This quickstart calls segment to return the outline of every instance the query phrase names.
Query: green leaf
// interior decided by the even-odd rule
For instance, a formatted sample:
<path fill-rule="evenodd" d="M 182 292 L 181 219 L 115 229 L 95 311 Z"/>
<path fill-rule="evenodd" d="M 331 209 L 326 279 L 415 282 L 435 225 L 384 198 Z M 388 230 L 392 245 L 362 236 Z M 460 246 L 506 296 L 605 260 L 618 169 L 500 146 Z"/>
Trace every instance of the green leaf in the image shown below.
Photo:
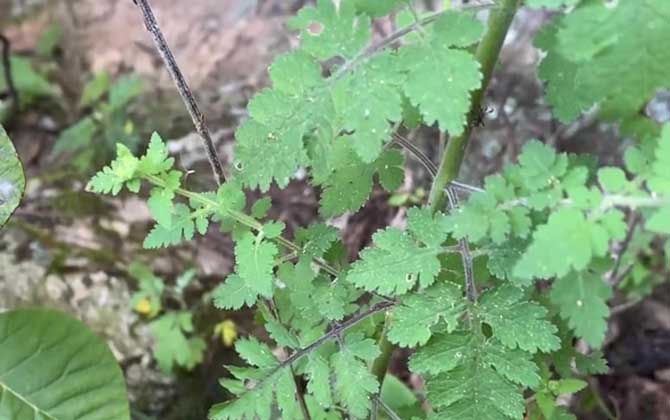
<path fill-rule="evenodd" d="M 655 160 L 652 167 L 652 175 L 648 183 L 649 189 L 659 194 L 670 195 L 670 124 L 665 124 L 660 137 L 654 151 Z"/>
<path fill-rule="evenodd" d="M 487 348 L 494 344 L 483 342 L 469 332 L 456 332 L 452 334 L 434 335 L 430 342 L 415 354 L 410 362 L 410 368 L 419 368 L 421 372 L 433 372 L 426 379 L 429 401 L 436 411 L 434 419 L 450 418 L 459 419 L 518 419 L 522 417 L 525 410 L 523 395 L 518 387 L 505 376 L 511 376 L 515 381 L 535 383 L 539 379 L 528 354 L 519 350 L 511 350 L 499 345 L 495 346 L 495 352 L 488 357 Z M 510 359 L 524 361 L 516 372 L 511 368 Z M 526 357 L 520 357 L 524 353 Z"/>
<path fill-rule="evenodd" d="M 612 289 L 602 281 L 599 275 L 587 272 L 582 273 L 573 273 L 555 281 L 550 296 L 551 302 L 559 307 L 561 317 L 567 320 L 569 325 L 575 332 L 577 336 L 581 337 L 590 345 L 597 348 L 603 343 L 607 326 L 607 319 L 609 315 L 609 309 L 606 301 L 612 297 Z"/>
<path fill-rule="evenodd" d="M 373 17 L 380 17 L 388 14 L 399 7 L 399 5 L 408 3 L 408 0 L 387 0 L 383 1 L 375 0 L 352 0 L 354 1 L 357 12 L 367 14 Z"/>
<path fill-rule="evenodd" d="M 248 283 L 238 275 L 234 274 L 228 276 L 224 283 L 220 284 L 213 292 L 212 296 L 214 304 L 217 308 L 237 310 L 244 306 L 253 306 L 257 300 L 258 292 Z"/>
<path fill-rule="evenodd" d="M 608 251 L 608 243 L 610 239 L 619 239 L 620 232 L 610 232 L 606 224 L 595 221 L 587 220 L 581 211 L 571 208 L 563 208 L 551 214 L 547 223 L 538 227 L 533 236 L 532 242 L 514 268 L 514 275 L 524 279 L 558 277 L 563 277 L 572 269 L 579 271 L 584 270 L 595 256 L 604 256 Z M 609 213 L 619 220 L 621 215 L 617 213 Z"/>
<path fill-rule="evenodd" d="M 122 373 L 114 357 L 103 341 L 80 322 L 59 312 L 43 309 L 21 309 L 0 314 L 0 404 L 0 418 L 16 420 L 51 419 L 55 420 L 78 419 L 105 420 L 117 420 L 130 419 L 125 383 Z"/>
<path fill-rule="evenodd" d="M 192 314 L 188 312 L 175 312 L 173 313 L 168 313 L 150 324 L 151 329 L 156 341 L 154 352 L 157 361 L 162 370 L 169 373 L 175 365 L 191 370 L 202 361 L 203 354 L 207 344 L 200 337 L 188 337 L 187 334 L 193 332 L 192 318 Z"/>
<path fill-rule="evenodd" d="M 174 163 L 174 158 L 169 157 L 169 152 L 167 147 L 158 133 L 154 132 L 151 137 L 149 145 L 146 153 L 140 160 L 138 170 L 145 175 L 156 175 L 170 170 Z"/>
<path fill-rule="evenodd" d="M 513 349 L 518 347 L 523 350 L 533 353 L 540 351 L 547 353 L 560 348 L 560 340 L 556 335 L 558 328 L 546 320 L 547 310 L 543 307 L 535 303 L 527 301 L 522 290 L 510 285 L 505 285 L 496 288 L 484 294 L 479 301 L 481 319 L 492 327 L 493 334 L 502 344 Z"/>
<path fill-rule="evenodd" d="M 92 117 L 85 117 L 73 125 L 62 131 L 59 135 L 54 145 L 53 152 L 56 155 L 64 152 L 82 149 L 82 148 L 91 146 L 95 135 L 98 131 L 98 126 Z"/>
<path fill-rule="evenodd" d="M 142 93 L 142 82 L 140 78 L 137 74 L 132 74 L 130 75 L 122 76 L 109 88 L 109 106 L 111 110 L 117 110 L 123 108 Z"/>
<path fill-rule="evenodd" d="M 251 338 L 238 340 L 236 343 L 235 348 L 238 354 L 246 361 L 250 364 L 262 368 L 270 368 L 274 367 L 279 363 L 268 346 L 252 337 Z"/>
<path fill-rule="evenodd" d="M 670 54 L 664 45 L 670 26 L 666 17 L 670 11 L 670 3 L 664 0 L 641 0 L 637 1 L 622 1 L 611 4 L 595 1 L 587 2 L 557 22 L 555 42 L 545 47 L 548 52 L 547 60 L 557 56 L 570 63 L 571 81 L 559 82 L 562 90 L 560 94 L 566 98 L 578 98 L 579 106 L 569 99 L 562 103 L 552 103 L 562 115 L 574 118 L 577 114 L 573 111 L 587 104 L 600 103 L 605 117 L 612 120 L 620 120 L 634 116 L 655 94 L 658 89 L 670 86 L 670 78 L 661 63 L 670 60 Z M 551 84 L 563 76 L 560 66 L 554 66 L 551 72 L 539 74 Z M 640 71 L 632 72 L 626 71 L 633 65 Z"/>
<path fill-rule="evenodd" d="M 628 181 L 624 172 L 622 169 L 614 167 L 607 167 L 601 168 L 598 172 L 598 181 L 603 189 L 608 192 L 613 193 L 617 193 L 622 191 L 628 185 Z"/>
<path fill-rule="evenodd" d="M 421 211 L 410 212 L 408 223 L 410 227 L 409 232 L 403 232 L 395 228 L 389 228 L 376 232 L 373 236 L 374 246 L 367 248 L 361 252 L 361 258 L 353 264 L 351 270 L 347 276 L 348 281 L 368 291 L 376 291 L 383 294 L 404 294 L 414 286 L 417 280 L 422 287 L 427 287 L 432 284 L 441 268 L 438 256 L 442 251 L 439 238 L 446 241 L 447 237 L 442 214 L 438 213 L 432 221 L 426 221 Z M 428 238 L 431 242 L 421 246 L 416 241 Z M 416 222 L 421 217 L 421 223 Z"/>
<path fill-rule="evenodd" d="M 392 309 L 390 316 L 391 321 L 388 332 L 388 340 L 403 347 L 412 347 L 418 345 L 424 345 L 430 338 L 432 334 L 432 328 L 442 320 L 446 323 L 447 331 L 451 332 L 457 328 L 459 320 L 465 309 L 465 300 L 462 295 L 462 291 L 460 287 L 450 283 L 438 283 L 420 292 L 409 294 L 401 298 L 399 305 Z"/>
<path fill-rule="evenodd" d="M 105 167 L 92 178 L 87 186 L 87 190 L 93 192 L 97 193 L 117 195 L 121 190 L 125 182 L 130 181 L 135 177 L 139 165 L 139 161 L 124 144 L 117 143 L 117 157 L 110 165 Z"/>
<path fill-rule="evenodd" d="M 174 194 L 173 190 L 162 188 L 153 188 L 150 197 L 147 202 L 147 204 L 152 215 L 159 225 L 161 225 L 168 229 L 172 227 L 172 216 L 174 212 L 174 206 L 173 202 Z"/>
<path fill-rule="evenodd" d="M 365 202 L 371 193 L 373 186 L 373 175 L 377 170 L 383 188 L 397 188 L 403 179 L 404 173 L 402 169 L 403 157 L 396 151 L 388 151 L 383 153 L 376 162 L 369 164 L 362 162 L 354 150 L 351 136 L 345 136 L 338 139 L 333 148 L 331 157 L 335 170 L 325 182 L 323 191 L 321 195 L 320 208 L 321 215 L 325 217 L 331 217 L 340 215 L 347 211 L 357 211 Z"/>
<path fill-rule="evenodd" d="M 190 240 L 193 238 L 195 231 L 195 224 L 191 215 L 190 209 L 184 204 L 179 203 L 174 206 L 174 213 L 169 227 L 161 224 L 156 224 L 148 234 L 143 243 L 144 249 L 152 249 L 174 245 L 178 245 L 183 239 Z"/>
<path fill-rule="evenodd" d="M 25 178 L 22 164 L 18 157 L 13 145 L 4 129 L 0 124 L 0 228 L 2 228 L 12 214 L 19 205 L 25 189 Z"/>
<path fill-rule="evenodd" d="M 29 59 L 11 55 L 10 61 L 15 87 L 20 94 L 20 101 L 22 106 L 27 105 L 40 98 L 58 98 L 62 93 L 59 87 L 51 83 L 41 74 L 34 69 Z M 0 91 L 7 91 L 5 71 L 4 66 L 0 66 Z"/>
<path fill-rule="evenodd" d="M 587 387 L 588 383 L 582 380 L 571 378 L 566 379 L 561 379 L 557 381 L 549 381 L 549 389 L 556 395 L 569 394 L 573 394 L 578 392 Z"/>
<path fill-rule="evenodd" d="M 85 107 L 90 106 L 94 104 L 104 95 L 108 92 L 111 84 L 111 76 L 105 71 L 98 73 L 84 86 L 82 94 L 80 98 L 79 107 Z"/>
<path fill-rule="evenodd" d="M 419 108 L 426 124 L 431 125 L 437 121 L 441 131 L 448 131 L 451 136 L 462 134 L 466 124 L 466 115 L 470 106 L 470 92 L 480 87 L 481 77 L 478 63 L 471 54 L 465 51 L 449 48 L 449 45 L 457 41 L 449 32 L 443 33 L 436 31 L 430 43 L 422 46 L 409 46 L 402 49 L 400 58 L 408 74 L 408 78 L 404 87 L 405 92 L 411 103 Z M 440 68 L 440 72 L 434 72 L 436 68 Z"/>
<path fill-rule="evenodd" d="M 268 298 L 272 296 L 274 258 L 278 255 L 278 250 L 275 244 L 258 238 L 248 232 L 238 239 L 235 247 L 236 265 L 236 272 L 257 294 Z"/>
<path fill-rule="evenodd" d="M 670 235 L 670 207 L 665 207 L 653 213 L 653 215 L 647 220 L 645 224 L 645 228 L 650 231 L 661 234 Z"/>
<path fill-rule="evenodd" d="M 285 187 L 300 165 L 305 162 L 306 156 L 304 151 L 301 130 L 297 127 L 290 128 L 283 132 L 276 132 L 269 127 L 254 120 L 247 120 L 236 132 L 237 145 L 236 154 L 240 167 L 240 175 L 243 183 L 251 188 L 259 187 L 264 192 L 268 190 L 273 179 L 281 188 Z M 277 104 L 274 106 L 284 108 L 284 104 Z"/>
<path fill-rule="evenodd" d="M 445 12 L 433 25 L 434 35 L 434 43 L 442 45 L 446 48 L 451 46 L 460 47 L 467 47 L 479 41 L 483 33 L 484 28 L 481 22 L 472 14 L 453 11 Z"/>
<path fill-rule="evenodd" d="M 335 108 L 344 122 L 343 128 L 352 132 L 353 146 L 358 155 L 364 163 L 370 163 L 376 160 L 382 151 L 382 144 L 391 138 L 391 128 L 390 124 L 402 120 L 402 97 L 399 89 L 404 79 L 404 75 L 397 70 L 397 58 L 389 53 L 385 53 L 377 56 L 360 67 L 353 73 L 337 81 L 334 87 Z"/>
<path fill-rule="evenodd" d="M 370 395 L 379 391 L 379 385 L 374 375 L 371 373 L 366 364 L 359 360 L 350 352 L 343 348 L 342 351 L 335 353 L 331 359 L 332 366 L 336 374 L 334 389 L 337 397 L 352 416 L 362 418 L 366 418 L 370 409 Z"/>
<path fill-rule="evenodd" d="M 356 6 L 353 1 L 347 0 L 339 3 L 339 8 L 332 0 L 318 0 L 316 6 L 308 6 L 299 11 L 296 17 L 289 21 L 289 28 L 301 30 L 301 48 L 305 51 L 319 59 L 326 59 L 336 56 L 347 58 L 352 58 L 365 47 L 369 40 L 371 31 L 370 19 L 356 15 Z"/>

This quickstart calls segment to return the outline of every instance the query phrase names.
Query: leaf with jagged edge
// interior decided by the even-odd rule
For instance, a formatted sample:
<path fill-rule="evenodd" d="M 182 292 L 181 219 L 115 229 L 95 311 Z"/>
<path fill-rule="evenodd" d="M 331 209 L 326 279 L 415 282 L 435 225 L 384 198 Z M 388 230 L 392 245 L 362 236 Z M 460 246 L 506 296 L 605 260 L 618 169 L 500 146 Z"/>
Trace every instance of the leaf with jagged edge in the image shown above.
<path fill-rule="evenodd" d="M 115 160 L 110 163 L 110 165 L 105 167 L 92 178 L 87 185 L 87 190 L 92 192 L 106 194 L 117 195 L 121 190 L 123 186 L 127 181 L 131 181 L 135 176 L 139 161 L 124 144 L 117 143 L 117 156 Z"/>
<path fill-rule="evenodd" d="M 375 377 L 370 371 L 366 364 L 345 348 L 331 356 L 331 364 L 335 374 L 334 391 L 337 398 L 343 406 L 347 408 L 348 412 L 353 416 L 360 418 L 366 418 L 370 409 L 371 401 L 370 395 L 377 393 L 379 389 L 379 385 Z"/>
<path fill-rule="evenodd" d="M 363 162 L 370 163 L 376 160 L 382 151 L 382 144 L 391 138 L 391 124 L 401 120 L 403 111 L 402 104 L 403 100 L 400 89 L 406 76 L 397 69 L 397 58 L 392 53 L 383 53 L 357 68 L 356 71 L 336 81 L 333 87 L 333 93 L 335 108 L 344 123 L 342 128 L 352 133 L 353 147 Z"/>
<path fill-rule="evenodd" d="M 533 353 L 541 351 L 546 353 L 560 348 L 560 341 L 556 334 L 559 329 L 546 319 L 547 311 L 543 306 L 525 299 L 523 291 L 516 287 L 509 285 L 504 285 L 489 291 L 482 295 L 478 303 L 478 312 L 481 319 L 491 326 L 493 335 L 503 344 L 512 349 L 517 348 Z"/>
<path fill-rule="evenodd" d="M 442 251 L 440 237 L 443 241 L 447 239 L 446 229 L 443 221 L 444 215 L 440 213 L 434 216 L 431 223 L 426 223 L 424 216 L 427 209 L 417 210 L 409 211 L 408 218 L 408 232 L 404 232 L 396 228 L 389 228 L 376 232 L 373 236 L 374 245 L 365 249 L 361 253 L 361 258 L 353 264 L 347 276 L 347 280 L 357 286 L 369 291 L 374 291 L 384 294 L 404 294 L 418 282 L 422 287 L 427 287 L 432 284 L 441 268 L 438 256 Z M 425 238 L 429 238 L 430 243 L 416 243 Z M 415 219 L 421 218 L 421 223 L 415 223 Z"/>
<path fill-rule="evenodd" d="M 573 273 L 558 279 L 554 283 L 550 295 L 551 302 L 558 306 L 561 317 L 567 320 L 569 327 L 573 329 L 576 335 L 582 338 L 590 345 L 597 348 L 602 344 L 607 328 L 607 319 L 609 315 L 609 309 L 607 302 L 612 296 L 612 289 L 596 274 L 587 272 Z"/>
<path fill-rule="evenodd" d="M 356 15 L 356 5 L 354 0 L 342 0 L 337 5 L 331 0 L 318 0 L 316 6 L 308 6 L 301 9 L 295 17 L 290 20 L 288 24 L 290 28 L 300 30 L 301 49 L 318 58 L 324 60 L 332 57 L 339 56 L 349 59 L 353 57 L 366 46 L 369 41 L 371 33 L 370 18 Z"/>
<path fill-rule="evenodd" d="M 154 175 L 169 171 L 172 167 L 174 163 L 174 158 L 170 157 L 167 147 L 158 133 L 154 132 L 151 137 L 150 142 L 145 155 L 141 158 L 137 169 L 142 173 L 148 175 Z"/>
<path fill-rule="evenodd" d="M 236 310 L 244 306 L 250 307 L 254 305 L 257 299 L 258 295 L 257 291 L 253 288 L 238 275 L 232 274 L 226 278 L 225 282 L 221 284 L 213 291 L 212 296 L 214 304 L 217 308 Z"/>
<path fill-rule="evenodd" d="M 332 159 L 334 171 L 323 185 L 320 203 L 320 214 L 325 217 L 332 217 L 340 215 L 348 211 L 357 211 L 366 201 L 372 191 L 374 173 L 378 173 L 380 182 L 385 189 L 395 189 L 401 184 L 404 173 L 402 169 L 403 157 L 398 151 L 392 150 L 384 152 L 376 161 L 370 164 L 366 164 L 360 160 L 353 148 L 352 139 L 349 135 L 337 139 L 332 151 Z"/>
<path fill-rule="evenodd" d="M 142 246 L 146 249 L 152 249 L 174 245 L 178 245 L 183 240 L 191 240 L 195 232 L 195 224 L 189 208 L 185 204 L 177 203 L 174 208 L 174 213 L 172 217 L 171 223 L 169 228 L 160 224 L 156 224 L 145 238 Z"/>
<path fill-rule="evenodd" d="M 650 190 L 658 194 L 670 196 L 670 124 L 665 124 L 662 130 L 661 135 L 654 149 L 654 155 L 655 159 L 652 166 L 652 170 L 647 184 Z"/>
<path fill-rule="evenodd" d="M 188 312 L 173 312 L 165 314 L 151 323 L 150 327 L 156 341 L 156 345 L 154 351 L 154 355 L 161 369 L 169 373 L 176 364 L 188 370 L 192 369 L 201 362 L 206 345 L 202 338 L 196 337 L 190 337 L 186 336 L 193 331 L 192 318 L 192 314 Z"/>
<path fill-rule="evenodd" d="M 274 260 L 278 253 L 276 245 L 272 243 L 255 236 L 249 232 L 245 232 L 241 237 L 237 239 L 235 248 L 236 266 L 236 272 L 257 294 L 268 298 L 272 296 Z"/>
<path fill-rule="evenodd" d="M 425 347 L 421 347 L 410 359 L 410 369 L 416 373 L 423 374 L 426 381 L 429 402 L 436 409 L 435 418 L 473 419 L 520 419 L 525 411 L 523 395 L 518 385 L 535 386 L 539 381 L 537 370 L 529 354 L 520 350 L 511 350 L 490 340 L 483 341 L 481 337 L 465 331 L 457 331 L 450 334 L 445 333 L 435 334 Z M 512 361 L 519 365 L 515 372 L 510 365 Z"/>
<path fill-rule="evenodd" d="M 462 133 L 467 122 L 466 115 L 470 106 L 470 92 L 480 87 L 481 76 L 479 64 L 469 52 L 450 47 L 471 43 L 474 39 L 470 36 L 461 37 L 453 30 L 442 30 L 438 27 L 431 35 L 430 41 L 422 45 L 410 45 L 401 49 L 399 53 L 401 62 L 408 74 L 408 79 L 404 86 L 404 90 L 411 103 L 419 108 L 427 125 L 437 122 L 442 131 L 447 131 L 451 135 L 458 135 Z M 445 23 L 443 28 L 449 28 L 451 23 L 466 26 L 466 22 L 454 17 L 444 17 L 454 21 Z M 481 28 L 481 23 L 471 17 L 468 24 Z M 434 72 L 437 67 L 441 72 Z"/>
<path fill-rule="evenodd" d="M 588 220 L 582 211 L 572 208 L 562 208 L 551 214 L 546 224 L 540 225 L 533 234 L 532 242 L 514 268 L 514 275 L 520 278 L 529 280 L 535 278 L 563 277 L 572 269 L 579 271 L 585 269 L 594 257 L 607 254 L 610 240 L 621 240 L 625 234 L 625 225 L 623 221 L 623 213 L 617 210 L 611 210 L 604 214 L 597 220 Z"/>
<path fill-rule="evenodd" d="M 451 283 L 439 283 L 419 292 L 406 295 L 401 298 L 399 304 L 390 311 L 390 324 L 388 332 L 389 341 L 404 347 L 410 347 L 418 345 L 424 345 L 430 338 L 432 334 L 432 328 L 443 320 L 446 325 L 446 331 L 451 332 L 457 328 L 459 320 L 465 309 L 465 300 L 463 296 L 461 287 Z"/>
<path fill-rule="evenodd" d="M 665 46 L 670 25 L 666 18 L 670 13 L 670 3 L 664 0 L 641 0 L 637 1 L 622 1 L 609 4 L 595 1 L 585 2 L 570 14 L 558 20 L 555 39 L 542 47 L 547 50 L 547 59 L 552 59 L 556 56 L 565 61 L 566 66 L 557 62 L 540 75 L 551 84 L 557 80 L 561 87 L 560 93 L 552 97 L 577 98 L 577 102 L 552 103 L 559 113 L 572 119 L 578 115 L 575 111 L 587 104 L 601 103 L 601 115 L 610 120 L 621 121 L 635 115 L 656 93 L 658 89 L 670 87 L 670 78 L 663 63 L 670 61 L 670 54 Z M 566 67 L 570 78 L 566 80 L 563 72 Z M 626 71 L 632 66 L 639 70 L 634 72 Z"/>
<path fill-rule="evenodd" d="M 245 184 L 251 188 L 259 187 L 262 192 L 267 191 L 273 179 L 281 188 L 285 187 L 300 165 L 305 163 L 306 155 L 303 146 L 302 132 L 299 127 L 288 128 L 285 132 L 277 133 L 270 128 L 254 120 L 247 120 L 236 132 L 237 145 L 236 152 L 239 175 Z M 285 105 L 277 104 L 276 106 L 282 107 Z"/>

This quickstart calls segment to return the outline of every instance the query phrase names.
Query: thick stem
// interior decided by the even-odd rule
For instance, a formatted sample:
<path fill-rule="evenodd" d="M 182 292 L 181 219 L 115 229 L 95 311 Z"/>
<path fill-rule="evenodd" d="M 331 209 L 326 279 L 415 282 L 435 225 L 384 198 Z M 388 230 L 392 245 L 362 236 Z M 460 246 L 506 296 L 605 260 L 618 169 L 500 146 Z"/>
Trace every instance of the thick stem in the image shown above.
<path fill-rule="evenodd" d="M 520 0 L 502 0 L 497 8 L 491 10 L 491 15 L 489 19 L 487 32 L 478 46 L 475 55 L 476 59 L 480 64 L 483 77 L 481 87 L 471 94 L 471 106 L 464 131 L 460 136 L 454 137 L 449 140 L 438 169 L 438 173 L 432 185 L 429 201 L 431 208 L 434 212 L 445 207 L 446 201 L 446 194 L 445 189 L 458 175 L 469 139 L 481 111 L 481 105 L 509 27 L 520 4 Z"/>

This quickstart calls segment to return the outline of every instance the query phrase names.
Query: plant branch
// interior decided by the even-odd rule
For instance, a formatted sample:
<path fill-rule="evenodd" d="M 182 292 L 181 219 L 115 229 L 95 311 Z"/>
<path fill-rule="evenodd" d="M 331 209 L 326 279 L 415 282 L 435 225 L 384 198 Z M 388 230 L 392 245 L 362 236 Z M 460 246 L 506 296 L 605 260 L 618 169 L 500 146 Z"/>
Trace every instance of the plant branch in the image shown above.
<path fill-rule="evenodd" d="M 517 10 L 520 5 L 520 0 L 501 0 L 500 5 L 491 12 L 486 33 L 476 49 L 475 57 L 480 65 L 483 77 L 481 87 L 472 93 L 470 101 L 471 105 L 467 119 L 467 123 L 463 133 L 459 136 L 451 138 L 448 142 L 440 163 L 437 175 L 432 186 L 429 201 L 433 212 L 443 209 L 446 201 L 445 187 L 457 177 L 464 157 L 466 147 L 478 117 L 484 95 L 491 78 L 508 30 Z"/>
<path fill-rule="evenodd" d="M 135 4 L 139 7 L 143 15 L 145 26 L 148 31 L 151 35 L 154 43 L 180 95 L 198 133 L 203 141 L 207 154 L 208 159 L 218 185 L 226 181 L 222 165 L 217 152 L 204 116 L 200 110 L 195 98 L 184 77 L 161 31 L 148 0 L 133 0 Z"/>
<path fill-rule="evenodd" d="M 478 295 L 474 277 L 473 260 L 468 241 L 464 238 L 458 240 L 459 244 L 461 257 L 464 270 L 466 296 L 470 302 L 476 302 Z M 449 186 L 446 190 L 449 203 L 450 211 L 456 211 L 459 206 L 458 198 L 456 194 Z"/>
<path fill-rule="evenodd" d="M 12 108 L 16 110 L 19 106 L 19 95 L 14 82 L 12 70 L 10 53 L 11 51 L 11 44 L 8 38 L 2 34 L 0 34 L 0 42 L 2 45 L 2 64 L 5 81 L 7 89 L 7 92 L 12 100 Z"/>

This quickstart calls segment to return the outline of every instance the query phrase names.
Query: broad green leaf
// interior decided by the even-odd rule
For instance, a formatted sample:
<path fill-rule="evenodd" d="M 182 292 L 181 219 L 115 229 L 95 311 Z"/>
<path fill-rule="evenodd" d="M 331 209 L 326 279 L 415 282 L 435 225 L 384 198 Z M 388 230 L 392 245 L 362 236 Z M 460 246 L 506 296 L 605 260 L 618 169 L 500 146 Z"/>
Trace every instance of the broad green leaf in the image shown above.
<path fill-rule="evenodd" d="M 54 420 L 84 419 L 89 420 L 130 420 L 130 415 L 123 375 L 114 357 L 103 341 L 80 322 L 56 311 L 44 309 L 21 309 L 0 314 L 0 405 L 0 418 L 15 420 L 49 419 Z"/>
<path fill-rule="evenodd" d="M 538 304 L 525 299 L 522 290 L 510 285 L 503 285 L 484 294 L 479 301 L 479 313 L 482 320 L 491 326 L 494 335 L 502 344 L 513 349 L 517 347 L 523 350 L 533 353 L 540 351 L 547 353 L 560 348 L 560 341 L 556 335 L 558 330 L 553 324 L 546 320 L 547 310 Z"/>
<path fill-rule="evenodd" d="M 376 291 L 383 294 L 403 294 L 410 290 L 417 282 L 423 287 L 427 287 L 432 284 L 441 268 L 438 256 L 442 251 L 440 244 L 439 237 L 444 241 L 447 237 L 442 214 L 438 214 L 435 219 L 426 224 L 424 218 L 419 225 L 413 221 L 422 217 L 422 212 L 410 212 L 409 227 L 415 226 L 421 228 L 414 231 L 403 232 L 396 228 L 389 228 L 376 232 L 373 236 L 374 246 L 367 248 L 361 252 L 361 258 L 353 264 L 351 270 L 347 276 L 348 281 L 368 291 Z M 422 247 L 417 241 L 428 237 L 431 242 Z"/>
<path fill-rule="evenodd" d="M 390 313 L 390 324 L 388 332 L 389 341 L 404 347 L 423 345 L 430 339 L 433 327 L 443 320 L 449 332 L 456 329 L 459 320 L 465 309 L 465 301 L 460 287 L 450 283 L 439 283 L 419 292 L 403 296 L 399 305 L 392 309 Z"/>
<path fill-rule="evenodd" d="M 647 220 L 645 224 L 645 228 L 650 231 L 661 234 L 670 235 L 670 202 L 667 207 L 661 209 L 654 212 L 652 216 Z"/>
<path fill-rule="evenodd" d="M 550 294 L 551 301 L 559 307 L 561 317 L 567 320 L 569 325 L 575 332 L 577 336 L 582 337 L 591 347 L 599 347 L 604 340 L 609 312 L 607 302 L 612 296 L 612 289 L 603 282 L 599 275 L 587 272 L 578 274 L 574 273 L 556 280 Z"/>
<path fill-rule="evenodd" d="M 434 42 L 445 46 L 466 47 L 475 43 L 481 38 L 484 28 L 480 21 L 472 14 L 460 12 L 451 11 L 444 14 L 437 19 L 433 25 L 434 35 Z"/>
<path fill-rule="evenodd" d="M 10 139 L 2 126 L 0 126 L 0 228 L 5 224 L 11 215 L 19 205 L 25 188 L 25 178 L 22 164 L 18 157 L 13 145 Z"/>
<path fill-rule="evenodd" d="M 296 17 L 289 21 L 289 28 L 300 30 L 301 48 L 305 51 L 319 59 L 326 59 L 336 56 L 340 56 L 348 59 L 353 57 L 367 45 L 371 32 L 371 26 L 369 18 L 361 16 L 356 16 L 356 6 L 354 1 L 350 0 L 340 1 L 337 6 L 332 0 L 318 0 L 315 6 L 308 6 L 299 11 Z"/>

